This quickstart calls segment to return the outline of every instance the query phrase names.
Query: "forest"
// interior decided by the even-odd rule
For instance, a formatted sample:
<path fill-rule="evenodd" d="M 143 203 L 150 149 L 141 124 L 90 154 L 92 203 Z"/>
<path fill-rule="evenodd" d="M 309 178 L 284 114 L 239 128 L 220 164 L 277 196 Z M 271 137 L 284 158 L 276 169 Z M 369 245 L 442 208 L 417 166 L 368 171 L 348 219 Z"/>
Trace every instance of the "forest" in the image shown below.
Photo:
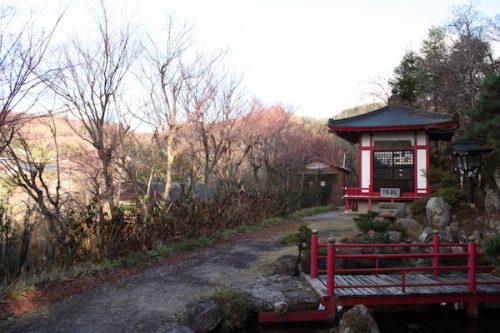
<path fill-rule="evenodd" d="M 347 166 L 356 175 L 357 148 L 328 133 L 326 121 L 295 116 L 293 105 L 264 105 L 245 90 L 241 76 L 227 67 L 224 61 L 226 50 L 215 53 L 200 49 L 192 35 L 193 27 L 169 17 L 162 31 L 139 33 L 135 22 L 115 18 L 103 2 L 94 11 L 94 29 L 86 35 L 78 35 L 69 40 L 55 41 L 53 37 L 58 28 L 58 20 L 43 30 L 33 24 L 32 17 L 24 18 L 12 7 L 1 6 L 0 27 L 0 177 L 1 181 L 0 228 L 0 282 L 4 285 L 59 269 L 69 269 L 83 263 L 107 263 L 131 254 L 153 251 L 173 242 L 205 237 L 224 230 L 261 223 L 264 219 L 283 215 L 318 203 L 318 195 L 295 185 L 297 175 L 312 159 Z M 405 104 L 435 112 L 456 113 L 461 121 L 458 136 L 481 139 L 495 150 L 488 156 L 485 178 L 490 180 L 500 161 L 500 142 L 497 134 L 500 129 L 500 63 L 492 49 L 500 40 L 500 19 L 483 17 L 471 5 L 454 9 L 451 21 L 441 26 L 431 27 L 419 50 L 407 50 L 389 82 L 382 82 L 373 94 L 387 100 L 387 92 L 393 87 L 398 89 Z M 339 112 L 342 117 L 377 109 L 379 102 Z"/>

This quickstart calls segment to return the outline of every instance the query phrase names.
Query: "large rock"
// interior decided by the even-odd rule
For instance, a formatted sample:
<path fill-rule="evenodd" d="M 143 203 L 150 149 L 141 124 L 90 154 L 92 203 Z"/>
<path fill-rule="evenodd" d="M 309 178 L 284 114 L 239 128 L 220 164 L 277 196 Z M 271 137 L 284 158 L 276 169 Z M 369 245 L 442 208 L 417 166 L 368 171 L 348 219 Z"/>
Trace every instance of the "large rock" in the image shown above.
<path fill-rule="evenodd" d="M 426 227 L 422 232 L 419 237 L 419 239 L 421 243 L 427 243 L 431 241 L 433 234 L 433 229 L 430 227 Z"/>
<path fill-rule="evenodd" d="M 391 219 L 395 219 L 405 217 L 406 215 L 406 204 L 402 202 L 395 203 L 381 202 L 378 207 L 379 211 L 379 215 L 385 218 Z"/>
<path fill-rule="evenodd" d="M 285 302 L 276 302 L 273 306 L 274 310 L 277 314 L 282 315 L 286 314 L 288 310 L 288 304 Z"/>
<path fill-rule="evenodd" d="M 500 167 L 497 167 L 494 173 L 494 179 L 496 183 L 497 187 L 497 190 L 500 191 Z"/>
<path fill-rule="evenodd" d="M 242 287 L 242 290 L 249 295 L 249 300 L 256 311 L 276 311 L 276 304 L 281 303 L 287 304 L 288 311 L 298 311 L 309 310 L 317 308 L 318 303 L 317 296 L 310 286 L 299 279 L 285 274 L 270 274 L 272 275 L 263 276 L 253 282 Z"/>
<path fill-rule="evenodd" d="M 297 256 L 293 255 L 286 255 L 277 259 L 275 263 L 273 265 L 273 271 L 276 273 L 281 273 L 288 274 L 293 276 L 296 272 Z"/>
<path fill-rule="evenodd" d="M 452 242 L 458 242 L 459 240 L 459 236 L 460 228 L 458 223 L 454 222 L 450 224 L 446 229 L 450 234 L 452 239 Z"/>
<path fill-rule="evenodd" d="M 209 300 L 195 300 L 186 304 L 186 310 L 184 316 L 185 323 L 196 333 L 207 333 L 213 330 L 221 323 L 224 318 L 224 314 L 220 305 L 213 301 Z"/>
<path fill-rule="evenodd" d="M 160 332 L 165 333 L 194 333 L 194 331 L 190 328 L 187 326 L 183 326 L 177 325 L 172 327 L 170 327 Z"/>
<path fill-rule="evenodd" d="M 489 228 L 494 231 L 500 231 L 500 218 L 491 218 L 489 221 Z"/>
<path fill-rule="evenodd" d="M 488 189 L 486 190 L 485 203 L 485 209 L 489 217 L 493 216 L 500 215 L 500 197 L 499 192 L 493 189 Z"/>
<path fill-rule="evenodd" d="M 440 238 L 440 242 L 448 243 L 452 243 L 453 241 L 453 237 L 450 231 L 440 231 L 439 234 Z"/>
<path fill-rule="evenodd" d="M 428 223 L 434 226 L 444 227 L 449 225 L 451 221 L 451 206 L 445 202 L 443 198 L 439 197 L 432 197 L 427 201 L 426 208 L 426 215 Z"/>
<path fill-rule="evenodd" d="M 401 241 L 402 236 L 401 232 L 397 231 L 388 231 L 387 236 L 389 242 L 394 244 L 396 243 L 400 243 Z"/>
<path fill-rule="evenodd" d="M 370 314 L 368 308 L 363 305 L 356 305 L 345 313 L 340 321 L 339 333 L 378 333 L 380 332 L 376 323 Z"/>

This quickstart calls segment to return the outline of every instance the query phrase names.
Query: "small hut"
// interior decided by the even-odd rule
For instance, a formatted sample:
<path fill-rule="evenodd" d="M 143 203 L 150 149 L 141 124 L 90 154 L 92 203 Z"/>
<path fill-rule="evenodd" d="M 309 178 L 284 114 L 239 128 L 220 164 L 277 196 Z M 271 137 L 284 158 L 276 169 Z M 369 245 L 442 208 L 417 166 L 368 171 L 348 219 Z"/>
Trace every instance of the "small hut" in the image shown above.
<path fill-rule="evenodd" d="M 341 119 L 330 119 L 328 123 L 331 132 L 353 144 L 358 144 L 359 156 L 359 187 L 345 187 L 343 198 L 346 210 L 355 209 L 361 212 L 378 209 L 378 202 L 403 202 L 412 201 L 431 194 L 431 185 L 427 176 L 430 165 L 430 141 L 437 140 L 450 141 L 459 120 L 448 114 L 444 114 L 417 109 L 403 105 L 397 91 L 393 91 L 393 95 L 389 98 L 388 105 L 368 113 Z"/>
<path fill-rule="evenodd" d="M 325 162 L 318 159 L 315 159 L 306 165 L 303 171 L 297 173 L 300 187 L 318 195 L 318 201 L 314 204 L 321 205 L 326 205 L 330 204 L 341 205 L 343 204 L 343 199 L 344 189 L 347 183 L 347 179 L 350 172 L 348 168 Z"/>

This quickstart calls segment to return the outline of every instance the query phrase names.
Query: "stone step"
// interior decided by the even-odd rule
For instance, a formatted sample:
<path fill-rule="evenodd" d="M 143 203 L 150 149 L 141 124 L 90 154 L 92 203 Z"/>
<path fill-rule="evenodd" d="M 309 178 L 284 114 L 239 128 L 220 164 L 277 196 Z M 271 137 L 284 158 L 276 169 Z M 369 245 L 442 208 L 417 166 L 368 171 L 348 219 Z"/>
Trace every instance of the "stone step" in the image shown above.
<path fill-rule="evenodd" d="M 381 202 L 383 203 L 379 203 L 378 208 L 379 215 L 385 218 L 392 219 L 400 218 L 406 216 L 406 207 L 405 203 L 391 203 Z"/>

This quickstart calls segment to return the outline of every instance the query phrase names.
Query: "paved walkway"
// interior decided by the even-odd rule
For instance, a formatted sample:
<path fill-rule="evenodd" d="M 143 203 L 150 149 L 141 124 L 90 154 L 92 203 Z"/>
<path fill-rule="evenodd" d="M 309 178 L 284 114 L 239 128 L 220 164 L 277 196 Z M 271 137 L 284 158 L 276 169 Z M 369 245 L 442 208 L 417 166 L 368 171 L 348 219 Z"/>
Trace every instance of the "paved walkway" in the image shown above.
<path fill-rule="evenodd" d="M 119 282 L 107 283 L 59 302 L 46 306 L 12 321 L 0 323 L 0 331 L 5 332 L 136 332 L 163 332 L 174 322 L 179 314 L 183 313 L 187 302 L 221 285 L 246 290 L 258 290 L 261 283 L 268 283 L 263 280 L 267 269 L 279 257 L 286 254 L 296 254 L 295 247 L 280 245 L 279 240 L 291 230 L 285 225 L 281 228 L 273 228 L 274 232 L 269 235 L 264 232 L 266 239 L 255 239 L 251 237 L 226 242 L 207 248 L 203 248 L 181 262 L 152 268 Z M 341 215 L 339 211 L 304 218 L 303 222 L 309 226 L 320 230 L 320 236 L 341 235 L 353 232 L 354 228 L 351 217 Z M 266 296 L 279 300 L 282 294 L 265 291 Z"/>

